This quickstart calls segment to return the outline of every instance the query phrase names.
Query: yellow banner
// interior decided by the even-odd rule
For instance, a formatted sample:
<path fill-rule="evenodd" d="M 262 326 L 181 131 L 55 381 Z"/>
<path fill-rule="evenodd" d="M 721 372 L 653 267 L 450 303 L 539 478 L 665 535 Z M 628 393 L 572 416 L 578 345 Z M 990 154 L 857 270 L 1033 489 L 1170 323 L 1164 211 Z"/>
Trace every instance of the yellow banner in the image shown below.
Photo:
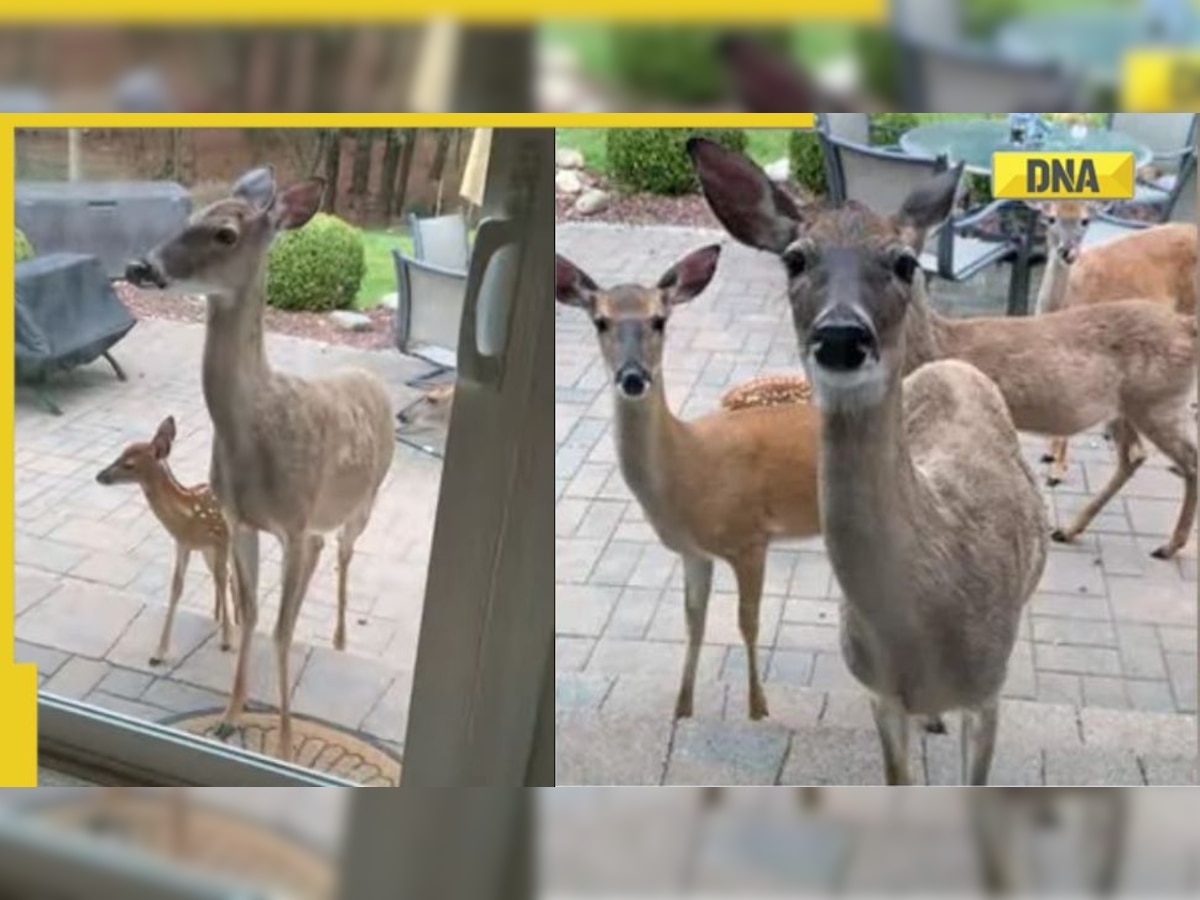
<path fill-rule="evenodd" d="M 165 4 L 154 0 L 113 0 L 101 4 L 93 0 L 65 0 L 47 4 L 7 3 L 0 22 L 49 23 L 105 22 L 220 23 L 264 24 L 281 22 L 346 24 L 357 22 L 418 21 L 446 17 L 475 22 L 531 23 L 557 20 L 691 22 L 703 21 L 726 23 L 772 22 L 789 23 L 808 21 L 884 23 L 888 17 L 888 0 L 807 0 L 789 5 L 773 0 L 749 0 L 732 5 L 727 2 L 647 3 L 642 0 L 611 0 L 607 3 L 571 4 L 541 0 L 519 3 L 497 3 L 492 0 L 440 0 L 436 2 L 397 2 L 393 0 L 354 0 L 338 3 L 292 0 L 286 3 L 247 3 L 242 0 L 184 0 Z"/>
<path fill-rule="evenodd" d="M 1122 111 L 1158 112 L 1200 111 L 1200 51 L 1167 51 L 1150 49 L 1130 52 L 1123 60 L 1119 106 Z"/>
<path fill-rule="evenodd" d="M 14 524 L 14 368 L 10 364 L 0 375 L 0 473 L 0 787 L 37 787 L 37 672 L 32 664 L 15 664 Z M 0 233 L 11 235 L 15 232 L 13 188 L 15 178 L 14 159 L 14 131 L 0 125 Z M 5 285 L 13 286 L 15 245 L 10 237 L 0 249 L 0 277 Z M 0 316 L 0 352 L 12 359 L 14 351 L 14 318 Z"/>
<path fill-rule="evenodd" d="M 655 113 L 302 113 L 147 113 L 133 114 L 111 113 L 0 113 L 0 127 L 32 128 L 369 128 L 649 128 L 811 129 L 815 127 L 815 113 Z"/>
<path fill-rule="evenodd" d="M 994 197 L 1008 199 L 1126 199 L 1134 196 L 1135 182 L 1135 155 L 1127 152 L 1067 153 L 1003 151 L 993 154 L 992 187 Z"/>

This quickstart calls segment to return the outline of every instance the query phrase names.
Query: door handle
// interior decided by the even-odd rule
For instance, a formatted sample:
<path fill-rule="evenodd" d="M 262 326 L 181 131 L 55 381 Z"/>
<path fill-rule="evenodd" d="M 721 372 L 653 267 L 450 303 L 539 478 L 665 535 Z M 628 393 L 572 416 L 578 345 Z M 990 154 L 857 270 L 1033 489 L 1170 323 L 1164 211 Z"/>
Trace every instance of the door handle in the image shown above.
<path fill-rule="evenodd" d="M 481 384 L 498 386 L 503 375 L 503 360 L 519 260 L 519 234 L 515 223 L 507 218 L 490 217 L 483 220 L 478 227 L 470 261 L 459 342 L 459 375 Z"/>

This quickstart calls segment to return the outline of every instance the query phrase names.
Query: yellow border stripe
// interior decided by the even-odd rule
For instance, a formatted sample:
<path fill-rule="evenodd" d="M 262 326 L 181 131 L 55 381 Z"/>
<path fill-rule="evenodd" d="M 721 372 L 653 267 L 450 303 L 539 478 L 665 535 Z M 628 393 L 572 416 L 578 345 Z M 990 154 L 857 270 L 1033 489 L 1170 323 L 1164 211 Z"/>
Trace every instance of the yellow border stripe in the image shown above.
<path fill-rule="evenodd" d="M 7 3 L 0 22 L 36 24 L 95 22 L 264 24 L 293 23 L 351 24 L 355 22 L 424 21 L 434 17 L 450 17 L 473 22 L 526 22 L 564 20 L 690 22 L 701 21 L 727 23 L 824 21 L 885 23 L 888 15 L 888 0 L 806 0 L 798 4 L 781 3 L 776 0 L 751 0 L 734 4 L 704 0 L 687 3 L 647 3 L 642 0 L 617 0 L 608 3 L 575 5 L 552 2 L 497 3 L 492 0 L 441 0 L 435 3 L 394 0 L 353 0 L 334 4 L 323 0 L 294 0 L 284 3 L 249 3 L 242 0 L 177 0 L 168 4 L 157 0 L 59 0 L 49 3 Z"/>
<path fill-rule="evenodd" d="M 447 128 L 688 128 L 798 129 L 815 127 L 814 113 L 766 114 L 730 113 L 496 113 L 492 114 L 466 113 L 406 114 L 398 113 L 347 114 L 298 113 L 294 114 L 231 113 L 201 114 L 39 113 L 35 114 L 0 114 L 0 126 L 55 128 L 334 128 L 392 128 L 396 127 Z"/>
<path fill-rule="evenodd" d="M 13 662 L 15 621 L 14 520 L 14 367 L 9 363 L 0 376 L 0 434 L 5 436 L 0 442 L 0 787 L 36 787 L 37 767 L 37 672 L 32 664 L 17 665 Z M 0 231 L 3 237 L 0 249 L 0 276 L 12 292 L 15 249 L 13 238 L 15 210 L 13 187 L 15 179 L 14 132 L 9 128 L 0 128 Z M 14 359 L 14 316 L 0 316 L 0 356 L 8 360 Z M 10 293 L 9 310 L 14 307 Z"/>

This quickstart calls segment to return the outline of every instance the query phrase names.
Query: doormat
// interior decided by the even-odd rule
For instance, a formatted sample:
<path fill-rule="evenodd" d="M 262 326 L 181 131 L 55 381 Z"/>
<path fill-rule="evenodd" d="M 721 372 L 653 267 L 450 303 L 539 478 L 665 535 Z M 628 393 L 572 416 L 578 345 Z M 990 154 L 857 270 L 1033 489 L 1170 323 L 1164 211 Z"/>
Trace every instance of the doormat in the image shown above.
<path fill-rule="evenodd" d="M 293 740 L 298 748 L 293 761 L 300 766 L 355 782 L 365 787 L 399 787 L 401 761 L 399 757 L 367 736 L 347 730 L 331 723 L 292 714 Z M 197 735 L 272 757 L 277 757 L 279 718 L 278 712 L 246 710 L 241 718 L 242 727 L 223 741 L 214 734 L 223 718 L 224 709 L 213 709 L 207 711 L 183 714 L 162 720 L 163 724 Z"/>
<path fill-rule="evenodd" d="M 168 858 L 193 869 L 268 888 L 276 896 L 297 900 L 334 900 L 337 895 L 337 873 L 328 857 L 275 826 L 268 827 L 231 812 L 203 805 L 188 797 L 181 821 L 175 819 L 168 790 L 126 792 L 119 801 L 105 803 L 98 789 L 89 789 L 37 806 L 34 815 L 47 824 L 73 831 L 82 831 L 129 845 L 156 856 Z"/>

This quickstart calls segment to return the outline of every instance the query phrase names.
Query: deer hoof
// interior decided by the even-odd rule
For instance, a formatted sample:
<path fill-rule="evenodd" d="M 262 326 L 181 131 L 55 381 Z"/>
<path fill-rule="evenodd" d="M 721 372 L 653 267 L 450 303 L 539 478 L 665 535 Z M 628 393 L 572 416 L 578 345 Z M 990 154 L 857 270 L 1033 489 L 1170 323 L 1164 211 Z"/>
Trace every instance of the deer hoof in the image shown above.
<path fill-rule="evenodd" d="M 1158 548 L 1151 553 L 1152 558 L 1163 560 L 1169 560 L 1175 552 L 1167 546 L 1162 547 Z"/>
<path fill-rule="evenodd" d="M 1042 463 L 1052 463 L 1056 461 L 1056 457 L 1054 453 L 1050 451 L 1043 453 L 1040 459 Z"/>
<path fill-rule="evenodd" d="M 220 646 L 220 649 L 224 652 L 229 652 L 232 648 L 231 642 L 227 641 L 223 641 Z"/>
<path fill-rule="evenodd" d="M 1051 540 L 1060 543 L 1069 543 L 1070 540 L 1063 529 L 1059 528 L 1051 532 Z"/>
<path fill-rule="evenodd" d="M 162 665 L 164 661 L 163 657 L 155 656 L 150 658 L 148 662 L 151 667 L 158 667 Z"/>
<path fill-rule="evenodd" d="M 751 698 L 750 705 L 750 720 L 757 721 L 769 717 L 769 713 L 767 704 L 764 698 L 759 698 L 756 700 Z"/>
<path fill-rule="evenodd" d="M 1063 480 L 1060 476 L 1051 475 L 1046 477 L 1046 482 L 1047 486 L 1051 487 L 1055 487 L 1061 484 Z"/>
<path fill-rule="evenodd" d="M 693 704 L 691 698 L 680 698 L 677 702 L 674 715 L 676 720 L 691 718 L 693 714 Z"/>
<path fill-rule="evenodd" d="M 240 729 L 235 723 L 222 721 L 213 731 L 213 735 L 217 740 L 225 741 Z"/>
<path fill-rule="evenodd" d="M 924 723 L 924 731 L 929 734 L 944 735 L 948 732 L 944 721 L 941 716 L 934 716 L 926 719 Z"/>

